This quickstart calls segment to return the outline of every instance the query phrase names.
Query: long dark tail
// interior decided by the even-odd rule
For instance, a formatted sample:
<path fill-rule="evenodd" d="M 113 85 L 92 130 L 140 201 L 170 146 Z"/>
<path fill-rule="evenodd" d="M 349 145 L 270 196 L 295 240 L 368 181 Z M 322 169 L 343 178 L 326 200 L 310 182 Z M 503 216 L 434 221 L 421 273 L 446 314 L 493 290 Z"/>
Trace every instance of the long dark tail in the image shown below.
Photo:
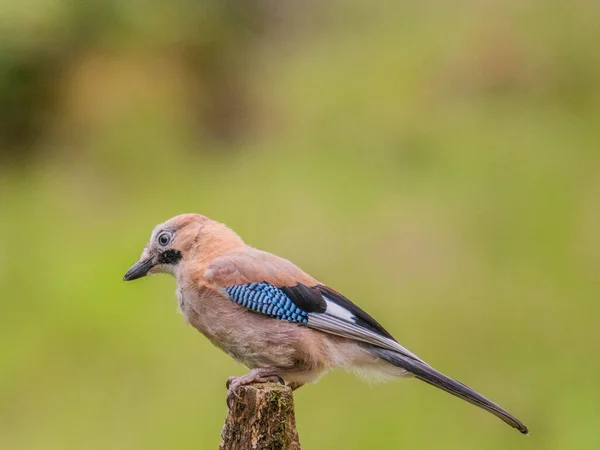
<path fill-rule="evenodd" d="M 523 423 L 499 406 L 467 386 L 437 371 L 425 363 L 399 353 L 389 350 L 377 347 L 370 347 L 369 351 L 375 356 L 385 360 L 396 366 L 401 368 L 415 375 L 416 378 L 456 396 L 485 410 L 495 415 L 511 426 L 517 429 L 524 434 L 528 434 L 528 429 Z"/>

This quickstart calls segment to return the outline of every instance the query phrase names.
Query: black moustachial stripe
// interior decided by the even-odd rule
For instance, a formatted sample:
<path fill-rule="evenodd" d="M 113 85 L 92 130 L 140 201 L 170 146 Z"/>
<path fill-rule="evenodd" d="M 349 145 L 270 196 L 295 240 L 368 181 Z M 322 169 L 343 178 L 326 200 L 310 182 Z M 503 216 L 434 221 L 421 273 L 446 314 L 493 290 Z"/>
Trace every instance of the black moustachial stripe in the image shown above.
<path fill-rule="evenodd" d="M 158 261 L 159 264 L 176 264 L 181 261 L 182 257 L 182 253 L 177 250 L 169 249 L 159 254 Z"/>
<path fill-rule="evenodd" d="M 334 290 L 324 285 L 318 285 L 316 288 L 320 290 L 320 294 L 353 314 L 355 318 L 355 324 L 395 341 L 391 334 L 384 329 L 378 322 L 352 302 L 341 294 Z"/>

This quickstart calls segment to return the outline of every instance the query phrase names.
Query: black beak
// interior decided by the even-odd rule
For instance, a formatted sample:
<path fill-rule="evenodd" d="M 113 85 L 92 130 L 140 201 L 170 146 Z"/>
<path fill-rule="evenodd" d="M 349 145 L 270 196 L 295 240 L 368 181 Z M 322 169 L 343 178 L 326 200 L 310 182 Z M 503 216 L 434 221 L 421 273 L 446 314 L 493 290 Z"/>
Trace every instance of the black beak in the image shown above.
<path fill-rule="evenodd" d="M 150 258 L 145 260 L 135 263 L 126 273 L 123 278 L 124 281 L 129 281 L 137 279 L 146 276 L 148 272 L 154 265 L 154 258 Z"/>

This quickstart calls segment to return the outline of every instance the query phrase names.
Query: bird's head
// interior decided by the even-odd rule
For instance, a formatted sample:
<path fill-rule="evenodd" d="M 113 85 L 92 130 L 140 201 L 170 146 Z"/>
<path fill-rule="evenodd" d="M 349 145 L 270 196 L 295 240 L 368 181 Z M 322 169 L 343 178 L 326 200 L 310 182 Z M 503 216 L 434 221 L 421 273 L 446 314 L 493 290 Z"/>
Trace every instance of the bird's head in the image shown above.
<path fill-rule="evenodd" d="M 176 276 L 181 263 L 190 260 L 199 260 L 243 243 L 238 236 L 224 225 L 199 214 L 183 214 L 174 217 L 156 226 L 152 232 L 150 239 L 144 249 L 138 262 L 133 265 L 122 278 L 126 281 L 134 280 L 155 273 L 169 273 Z"/>

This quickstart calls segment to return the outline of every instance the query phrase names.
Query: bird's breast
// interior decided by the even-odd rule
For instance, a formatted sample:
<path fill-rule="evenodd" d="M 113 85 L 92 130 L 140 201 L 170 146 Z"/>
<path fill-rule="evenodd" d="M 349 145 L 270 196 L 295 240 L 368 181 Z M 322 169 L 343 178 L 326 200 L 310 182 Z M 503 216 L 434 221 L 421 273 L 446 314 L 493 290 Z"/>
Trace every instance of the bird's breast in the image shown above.
<path fill-rule="evenodd" d="M 178 286 L 176 290 L 176 296 L 178 304 L 178 309 L 180 313 L 184 316 L 187 322 L 189 322 L 187 315 L 183 288 L 182 286 Z"/>

